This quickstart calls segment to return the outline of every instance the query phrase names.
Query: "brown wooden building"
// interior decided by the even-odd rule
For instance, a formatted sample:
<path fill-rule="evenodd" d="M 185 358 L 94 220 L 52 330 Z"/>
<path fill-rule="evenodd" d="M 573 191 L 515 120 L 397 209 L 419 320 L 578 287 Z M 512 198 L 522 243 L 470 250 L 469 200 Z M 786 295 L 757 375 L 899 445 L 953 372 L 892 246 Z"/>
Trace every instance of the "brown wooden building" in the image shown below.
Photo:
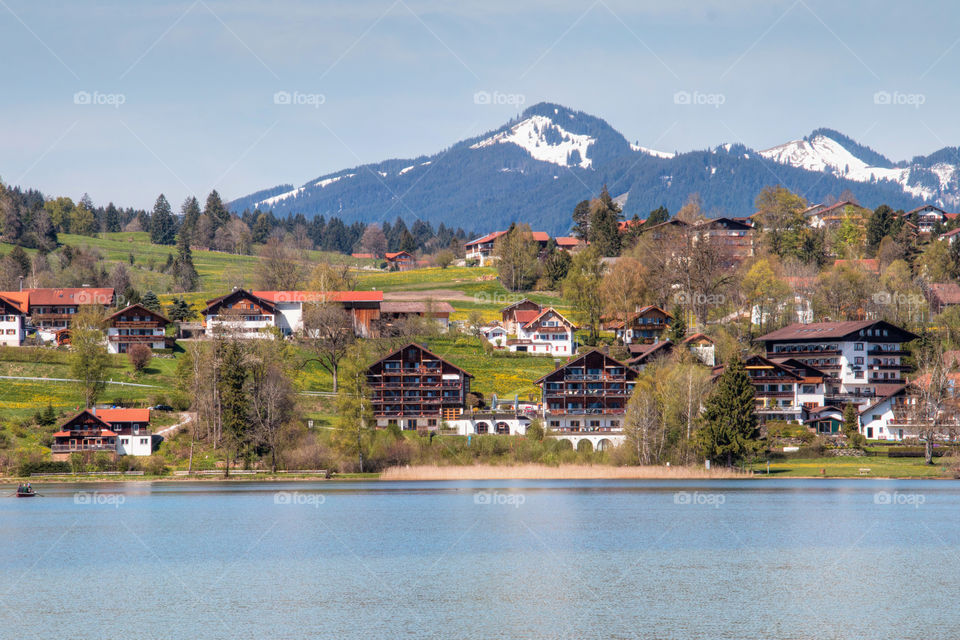
<path fill-rule="evenodd" d="M 72 453 L 93 454 L 99 452 L 105 452 L 115 459 L 117 452 L 117 434 L 106 421 L 98 417 L 88 410 L 84 410 L 72 418 L 62 426 L 60 431 L 53 434 L 54 441 L 51 447 L 53 461 L 59 461 L 68 460 Z"/>
<path fill-rule="evenodd" d="M 377 426 L 384 427 L 395 424 L 404 429 L 438 429 L 442 421 L 455 419 L 462 413 L 473 375 L 452 364 L 418 344 L 411 343 L 393 352 L 372 364 L 367 371 L 367 381 L 372 393 L 373 411 Z"/>

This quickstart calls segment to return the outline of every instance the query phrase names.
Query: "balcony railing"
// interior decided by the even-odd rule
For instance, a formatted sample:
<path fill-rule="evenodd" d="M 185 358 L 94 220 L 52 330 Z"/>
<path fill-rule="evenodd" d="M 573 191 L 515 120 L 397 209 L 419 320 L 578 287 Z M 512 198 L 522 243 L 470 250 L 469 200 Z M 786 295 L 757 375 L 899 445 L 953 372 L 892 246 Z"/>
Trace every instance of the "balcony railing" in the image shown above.
<path fill-rule="evenodd" d="M 66 453 L 92 451 L 116 451 L 116 444 L 104 444 L 82 443 L 76 444 L 53 444 L 50 450 L 54 453 Z"/>

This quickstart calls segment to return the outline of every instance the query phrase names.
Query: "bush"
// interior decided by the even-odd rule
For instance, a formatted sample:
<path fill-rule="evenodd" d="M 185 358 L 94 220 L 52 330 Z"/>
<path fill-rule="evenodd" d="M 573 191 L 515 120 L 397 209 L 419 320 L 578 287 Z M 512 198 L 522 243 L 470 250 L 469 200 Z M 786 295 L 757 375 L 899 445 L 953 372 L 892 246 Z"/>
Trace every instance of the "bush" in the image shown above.
<path fill-rule="evenodd" d="M 149 364 L 153 355 L 150 347 L 144 344 L 134 344 L 127 350 L 127 356 L 136 374 L 142 373 Z"/>
<path fill-rule="evenodd" d="M 165 461 L 162 456 L 156 455 L 151 455 L 144 463 L 143 468 L 146 474 L 159 476 L 164 475 L 168 472 Z"/>
<path fill-rule="evenodd" d="M 104 451 L 97 451 L 94 455 L 92 464 L 95 471 L 110 471 L 114 470 L 115 465 L 111 455 Z"/>
<path fill-rule="evenodd" d="M 42 461 L 32 460 L 21 461 L 16 474 L 21 477 L 28 477 L 34 473 L 69 473 L 73 470 L 68 462 L 60 461 L 52 461 L 46 460 Z"/>
<path fill-rule="evenodd" d="M 181 392 L 174 392 L 170 397 L 170 404 L 176 411 L 186 411 L 190 409 L 191 403 L 189 396 Z"/>

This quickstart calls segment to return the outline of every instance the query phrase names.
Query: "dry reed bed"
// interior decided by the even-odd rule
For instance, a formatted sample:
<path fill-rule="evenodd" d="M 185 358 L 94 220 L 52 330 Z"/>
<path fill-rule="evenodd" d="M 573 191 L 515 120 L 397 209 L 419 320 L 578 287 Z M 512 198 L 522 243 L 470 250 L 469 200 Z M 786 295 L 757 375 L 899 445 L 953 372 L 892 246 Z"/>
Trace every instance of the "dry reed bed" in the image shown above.
<path fill-rule="evenodd" d="M 470 480 L 529 479 L 708 479 L 741 478 L 752 476 L 752 472 L 744 472 L 728 469 L 705 469 L 701 467 L 667 466 L 619 467 L 594 465 L 568 465 L 552 466 L 533 464 L 511 466 L 481 465 L 459 466 L 420 466 L 390 467 L 381 473 L 380 479 L 390 481 Z"/>

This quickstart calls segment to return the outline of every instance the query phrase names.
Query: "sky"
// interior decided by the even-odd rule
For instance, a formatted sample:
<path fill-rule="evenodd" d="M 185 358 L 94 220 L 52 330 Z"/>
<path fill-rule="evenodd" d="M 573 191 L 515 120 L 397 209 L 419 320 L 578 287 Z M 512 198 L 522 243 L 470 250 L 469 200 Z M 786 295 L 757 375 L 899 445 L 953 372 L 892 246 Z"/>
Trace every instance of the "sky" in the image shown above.
<path fill-rule="evenodd" d="M 960 144 L 960 122 L 953 107 L 960 99 L 955 69 L 960 65 L 960 5 L 946 1 L 925 3 L 793 0 L 676 2 L 635 0 L 554 0 L 447 2 L 441 0 L 261 1 L 0 0 L 0 59 L 5 60 L 0 99 L 0 180 L 41 190 L 49 197 L 90 195 L 95 203 L 150 208 L 161 192 L 177 207 L 190 194 L 202 199 L 215 187 L 226 200 L 284 183 L 300 185 L 323 174 L 369 162 L 435 153 L 458 141 L 493 130 L 537 101 L 555 102 L 603 118 L 632 142 L 663 151 L 687 151 L 738 141 L 758 150 L 803 137 L 817 127 L 831 127 L 897 161 Z"/>

